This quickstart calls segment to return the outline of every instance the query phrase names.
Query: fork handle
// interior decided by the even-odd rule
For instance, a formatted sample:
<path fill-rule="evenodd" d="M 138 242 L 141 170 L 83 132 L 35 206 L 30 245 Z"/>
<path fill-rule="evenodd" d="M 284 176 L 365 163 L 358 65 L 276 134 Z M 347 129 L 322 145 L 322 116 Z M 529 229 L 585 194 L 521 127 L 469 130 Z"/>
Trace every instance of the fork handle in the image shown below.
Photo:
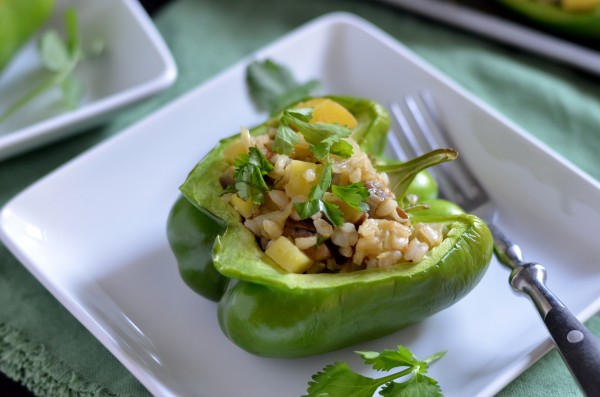
<path fill-rule="evenodd" d="M 546 271 L 542 265 L 535 263 L 526 263 L 517 267 L 512 271 L 510 281 L 512 287 L 528 295 L 538 310 L 558 350 L 573 376 L 578 383 L 581 390 L 588 396 L 600 396 L 600 342 L 565 306 L 546 286 Z"/>

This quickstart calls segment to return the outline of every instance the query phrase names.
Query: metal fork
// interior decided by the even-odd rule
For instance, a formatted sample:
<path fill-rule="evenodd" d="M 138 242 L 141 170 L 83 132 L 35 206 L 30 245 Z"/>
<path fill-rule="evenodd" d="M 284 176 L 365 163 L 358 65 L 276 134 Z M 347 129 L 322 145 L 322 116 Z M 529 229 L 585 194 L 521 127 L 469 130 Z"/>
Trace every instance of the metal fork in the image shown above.
<path fill-rule="evenodd" d="M 511 270 L 509 282 L 513 289 L 528 296 L 535 305 L 557 348 L 580 388 L 588 396 L 600 396 L 600 342 L 565 306 L 546 286 L 546 271 L 543 266 L 537 263 L 524 261 L 520 247 L 509 240 L 495 224 L 496 212 L 493 201 L 460 157 L 454 161 L 438 165 L 430 171 L 438 183 L 441 196 L 458 204 L 466 211 L 484 219 L 491 231 L 494 239 L 494 251 L 499 261 Z M 390 134 L 389 144 L 393 152 L 402 160 L 406 160 L 438 148 L 455 147 L 451 137 L 441 121 L 440 114 L 430 93 L 422 90 L 417 96 L 405 96 L 402 103 L 390 103 L 390 109 L 400 133 Z"/>

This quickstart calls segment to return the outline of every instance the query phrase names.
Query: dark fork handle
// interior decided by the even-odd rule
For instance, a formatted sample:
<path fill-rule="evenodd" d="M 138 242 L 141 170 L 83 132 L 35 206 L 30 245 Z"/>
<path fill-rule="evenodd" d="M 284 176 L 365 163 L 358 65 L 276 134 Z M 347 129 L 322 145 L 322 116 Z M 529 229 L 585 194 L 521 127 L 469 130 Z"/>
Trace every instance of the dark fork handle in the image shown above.
<path fill-rule="evenodd" d="M 515 268 L 511 273 L 510 282 L 512 287 L 528 295 L 538 310 L 560 354 L 583 392 L 590 397 L 600 396 L 600 342 L 565 306 L 545 285 L 546 273 L 544 267 L 536 263 L 525 263 Z"/>

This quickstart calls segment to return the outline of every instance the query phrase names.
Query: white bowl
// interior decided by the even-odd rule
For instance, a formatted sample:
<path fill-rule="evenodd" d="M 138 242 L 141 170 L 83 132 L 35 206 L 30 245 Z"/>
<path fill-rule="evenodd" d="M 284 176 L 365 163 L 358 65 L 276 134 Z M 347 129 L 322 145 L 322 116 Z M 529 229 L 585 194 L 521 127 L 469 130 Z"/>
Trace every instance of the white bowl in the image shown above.
<path fill-rule="evenodd" d="M 73 6 L 77 12 L 84 43 L 98 36 L 105 41 L 106 50 L 100 57 L 83 61 L 76 70 L 76 75 L 83 83 L 85 92 L 82 102 L 76 109 L 70 111 L 61 107 L 61 98 L 59 89 L 49 90 L 0 124 L 0 160 L 84 130 L 113 116 L 115 111 L 169 87 L 176 79 L 177 69 L 171 54 L 151 20 L 137 0 L 58 0 L 55 12 L 46 26 L 40 32 L 52 26 L 62 33 L 64 26 L 64 9 Z M 37 41 L 34 37 L 15 57 L 0 76 L 0 112 L 43 80 L 41 61 L 36 49 Z"/>

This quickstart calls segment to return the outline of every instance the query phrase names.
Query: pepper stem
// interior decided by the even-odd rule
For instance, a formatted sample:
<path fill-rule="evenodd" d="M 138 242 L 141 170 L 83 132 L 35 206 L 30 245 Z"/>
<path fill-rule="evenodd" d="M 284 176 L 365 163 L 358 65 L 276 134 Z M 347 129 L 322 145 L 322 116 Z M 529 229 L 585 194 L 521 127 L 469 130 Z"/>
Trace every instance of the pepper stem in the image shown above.
<path fill-rule="evenodd" d="M 456 159 L 459 154 L 455 150 L 449 148 L 445 149 L 437 149 L 424 154 L 409 161 L 405 162 L 398 161 L 374 166 L 380 172 L 386 172 L 389 178 L 391 187 L 397 198 L 403 197 L 410 184 L 418 173 L 432 166 Z"/>

